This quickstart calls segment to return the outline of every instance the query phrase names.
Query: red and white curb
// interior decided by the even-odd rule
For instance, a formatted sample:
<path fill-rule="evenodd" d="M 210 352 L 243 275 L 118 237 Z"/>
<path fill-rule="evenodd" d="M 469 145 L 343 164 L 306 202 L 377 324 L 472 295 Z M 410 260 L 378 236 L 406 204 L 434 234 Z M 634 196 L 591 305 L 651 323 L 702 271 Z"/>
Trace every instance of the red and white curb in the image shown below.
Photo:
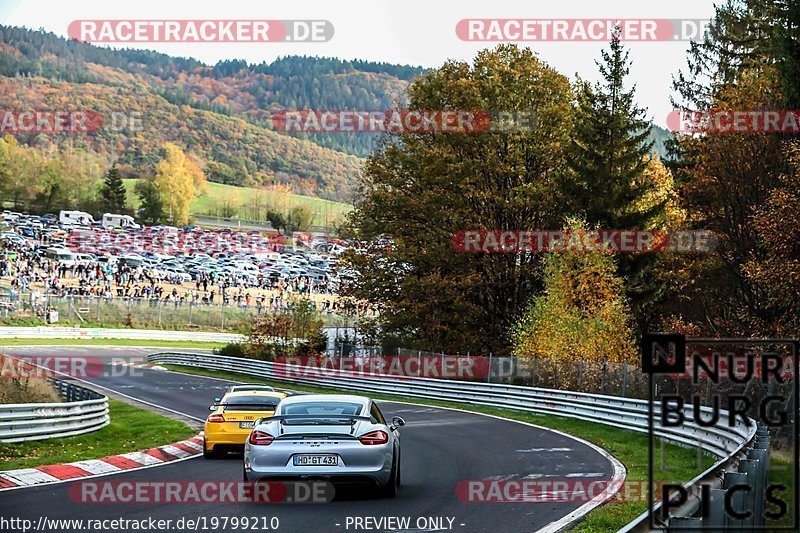
<path fill-rule="evenodd" d="M 0 471 L 0 491 L 10 490 L 32 486 L 63 482 L 81 478 L 102 476 L 127 471 L 140 469 L 192 458 L 203 452 L 202 436 L 198 435 L 190 439 L 142 451 L 133 452 L 97 459 L 78 461 L 70 463 L 4 471 Z"/>

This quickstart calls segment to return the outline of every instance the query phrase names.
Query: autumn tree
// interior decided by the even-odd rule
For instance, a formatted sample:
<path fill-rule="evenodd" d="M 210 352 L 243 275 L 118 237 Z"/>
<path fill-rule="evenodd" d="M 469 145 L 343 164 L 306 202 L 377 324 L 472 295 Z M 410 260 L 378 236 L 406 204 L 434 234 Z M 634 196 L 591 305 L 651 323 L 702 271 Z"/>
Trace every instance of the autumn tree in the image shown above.
<path fill-rule="evenodd" d="M 300 231 L 308 231 L 311 227 L 314 215 L 308 208 L 302 205 L 296 205 L 289 210 L 286 217 L 286 227 L 287 233 L 290 233 Z"/>
<path fill-rule="evenodd" d="M 797 133 L 729 132 L 710 131 L 701 135 L 678 135 L 673 147 L 674 171 L 691 227 L 715 231 L 719 243 L 714 253 L 698 255 L 675 263 L 687 283 L 675 283 L 664 299 L 663 312 L 702 330 L 703 335 L 729 336 L 768 335 L 780 328 L 786 310 L 773 299 L 765 272 L 754 269 L 754 265 L 765 265 L 775 252 L 758 228 L 771 208 L 764 204 L 782 187 L 783 177 L 791 174 L 792 166 L 785 149 L 785 143 L 797 138 Z M 783 0 L 731 0 L 715 6 L 715 14 L 702 40 L 691 44 L 687 54 L 687 67 L 674 78 L 675 108 L 704 111 L 797 109 L 800 102 L 798 84 L 800 49 L 796 46 L 800 16 L 796 3 Z"/>
<path fill-rule="evenodd" d="M 188 223 L 189 217 L 189 208 L 191 201 L 195 198 L 199 185 L 205 182 L 203 173 L 194 161 L 185 155 L 179 147 L 171 143 L 163 145 L 163 157 L 156 166 L 156 174 L 154 180 L 162 199 L 165 212 L 173 224 L 184 225 Z"/>
<path fill-rule="evenodd" d="M 756 210 L 753 217 L 753 225 L 759 241 L 760 255 L 749 258 L 744 267 L 745 274 L 753 285 L 760 288 L 767 303 L 772 306 L 774 313 L 772 320 L 761 325 L 761 331 L 766 335 L 775 336 L 796 337 L 800 332 L 800 143 L 796 142 L 786 146 L 790 167 L 789 171 L 781 177 L 780 184 L 771 191 L 765 203 Z"/>
<path fill-rule="evenodd" d="M 625 296 L 623 280 L 617 275 L 614 257 L 607 253 L 564 252 L 547 254 L 544 265 L 544 292 L 533 298 L 528 309 L 514 328 L 514 354 L 522 358 L 543 358 L 567 364 L 584 361 L 634 362 L 636 350 L 629 306 Z"/>
<path fill-rule="evenodd" d="M 37 175 L 39 164 L 34 152 L 19 144 L 17 140 L 11 135 L 7 135 L 0 139 L 0 184 L 4 199 L 11 200 L 16 208 L 21 208 L 35 196 L 38 182 Z"/>
<path fill-rule="evenodd" d="M 778 134 L 760 132 L 710 132 L 702 136 L 686 135 L 677 137 L 681 152 L 681 166 L 677 171 L 682 183 L 682 195 L 692 228 L 714 231 L 718 244 L 713 253 L 693 256 L 689 265 L 691 284 L 676 286 L 666 301 L 665 311 L 675 311 L 692 322 L 704 324 L 706 334 L 740 336 L 762 334 L 776 318 L 777 309 L 765 298 L 766 292 L 744 269 L 746 262 L 764 260 L 763 249 L 752 219 L 757 211 L 789 171 L 784 142 Z M 775 69 L 765 67 L 743 72 L 737 82 L 719 91 L 715 98 L 714 109 L 780 109 L 783 104 Z"/>
<path fill-rule="evenodd" d="M 561 227 L 560 179 L 567 171 L 565 149 L 572 131 L 572 94 L 568 79 L 537 58 L 531 50 L 503 44 L 495 49 L 478 52 L 472 64 L 451 61 L 419 78 L 408 88 L 409 109 L 497 110 L 530 112 L 537 116 L 537 127 L 477 133 L 411 134 L 391 138 L 368 159 L 361 186 L 362 201 L 357 203 L 348 227 L 356 237 L 370 241 L 382 234 L 392 234 L 394 246 L 377 254 L 351 254 L 348 259 L 359 274 L 348 294 L 380 304 L 385 334 L 406 337 L 421 349 L 452 352 L 505 352 L 509 345 L 507 329 L 542 281 L 539 275 L 541 257 L 534 254 L 461 254 L 451 247 L 453 233 L 467 229 L 521 229 Z"/>

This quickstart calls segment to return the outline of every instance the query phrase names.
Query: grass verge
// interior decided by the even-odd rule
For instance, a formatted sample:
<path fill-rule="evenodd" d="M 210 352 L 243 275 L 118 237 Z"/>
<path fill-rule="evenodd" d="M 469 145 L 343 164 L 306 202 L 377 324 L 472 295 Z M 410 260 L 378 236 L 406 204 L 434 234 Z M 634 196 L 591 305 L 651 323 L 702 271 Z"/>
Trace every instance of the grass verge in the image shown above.
<path fill-rule="evenodd" d="M 18 338 L 16 339 L 4 339 L 0 340 L 0 349 L 4 346 L 52 345 L 75 345 L 98 346 L 142 346 L 196 348 L 212 349 L 222 347 L 225 343 L 214 342 L 192 341 L 159 340 L 151 339 L 96 339 L 92 338 L 80 339 L 39 339 L 35 338 L 31 339 Z"/>
<path fill-rule="evenodd" d="M 794 507 L 797 503 L 794 498 L 786 496 L 791 496 L 794 485 L 793 458 L 791 452 L 785 451 L 777 451 L 773 450 L 770 455 L 770 465 L 769 476 L 770 484 L 786 487 L 785 491 L 776 492 L 776 496 L 783 498 L 787 503 L 787 508 L 785 514 L 780 518 L 772 520 L 768 519 L 767 525 L 786 528 L 791 528 L 793 520 Z M 779 513 L 781 511 L 775 504 L 768 504 L 767 512 Z"/>
<path fill-rule="evenodd" d="M 3 470 L 8 470 L 71 462 L 98 458 L 156 447 L 193 437 L 197 432 L 182 422 L 109 398 L 110 424 L 97 431 L 72 437 L 16 443 L 0 443 L 0 464 Z"/>
<path fill-rule="evenodd" d="M 648 480 L 648 435 L 574 419 L 451 402 L 377 394 L 370 393 L 371 398 L 387 400 L 399 400 L 433 406 L 456 408 L 462 410 L 489 414 L 542 426 L 574 435 L 604 448 L 626 466 L 628 480 Z M 703 454 L 698 465 L 697 451 L 665 442 L 663 466 L 657 459 L 654 471 L 654 477 L 667 483 L 686 482 L 713 464 L 713 457 Z M 644 501 L 624 502 L 612 501 L 594 510 L 580 523 L 572 530 L 587 533 L 617 531 L 647 509 L 646 493 Z M 257 378 L 249 375 L 174 365 L 162 365 L 171 370 L 204 376 L 244 382 L 268 384 L 300 391 L 324 393 L 343 392 L 334 388 L 313 387 Z"/>

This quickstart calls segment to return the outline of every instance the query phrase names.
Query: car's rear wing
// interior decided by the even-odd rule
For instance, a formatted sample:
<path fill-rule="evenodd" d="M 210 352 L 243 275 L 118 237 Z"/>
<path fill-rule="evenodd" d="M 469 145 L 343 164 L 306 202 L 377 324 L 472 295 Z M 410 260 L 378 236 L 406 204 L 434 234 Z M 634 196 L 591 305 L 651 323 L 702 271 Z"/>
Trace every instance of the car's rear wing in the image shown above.
<path fill-rule="evenodd" d="M 216 403 L 210 406 L 210 410 L 215 410 L 220 407 L 225 408 L 240 408 L 244 411 L 249 410 L 258 410 L 253 408 L 261 408 L 270 407 L 266 410 L 270 410 L 274 411 L 277 407 L 278 403 L 259 403 L 233 404 L 224 402 L 222 403 Z"/>
<path fill-rule="evenodd" d="M 292 421 L 313 420 L 321 421 L 338 420 L 344 421 L 337 423 L 327 423 L 321 425 L 353 425 L 357 421 L 372 421 L 372 418 L 368 416 L 350 415 L 302 414 L 296 415 L 277 415 L 258 419 L 256 422 L 261 424 L 264 419 L 270 422 L 274 421 L 278 421 L 282 424 L 288 420 Z"/>

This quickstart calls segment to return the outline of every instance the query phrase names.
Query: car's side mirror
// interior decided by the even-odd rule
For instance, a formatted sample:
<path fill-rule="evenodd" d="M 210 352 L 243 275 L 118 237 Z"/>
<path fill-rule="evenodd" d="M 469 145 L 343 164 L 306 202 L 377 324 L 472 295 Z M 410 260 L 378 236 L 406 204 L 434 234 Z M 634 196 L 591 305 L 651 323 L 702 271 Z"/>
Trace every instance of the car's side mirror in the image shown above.
<path fill-rule="evenodd" d="M 209 411 L 214 411 L 219 407 L 216 405 L 212 405 L 209 407 Z"/>
<path fill-rule="evenodd" d="M 398 416 L 394 416 L 396 417 L 393 417 L 391 422 L 390 429 L 393 430 L 397 429 L 397 428 L 405 426 L 406 423 L 405 423 L 404 419 Z"/>

